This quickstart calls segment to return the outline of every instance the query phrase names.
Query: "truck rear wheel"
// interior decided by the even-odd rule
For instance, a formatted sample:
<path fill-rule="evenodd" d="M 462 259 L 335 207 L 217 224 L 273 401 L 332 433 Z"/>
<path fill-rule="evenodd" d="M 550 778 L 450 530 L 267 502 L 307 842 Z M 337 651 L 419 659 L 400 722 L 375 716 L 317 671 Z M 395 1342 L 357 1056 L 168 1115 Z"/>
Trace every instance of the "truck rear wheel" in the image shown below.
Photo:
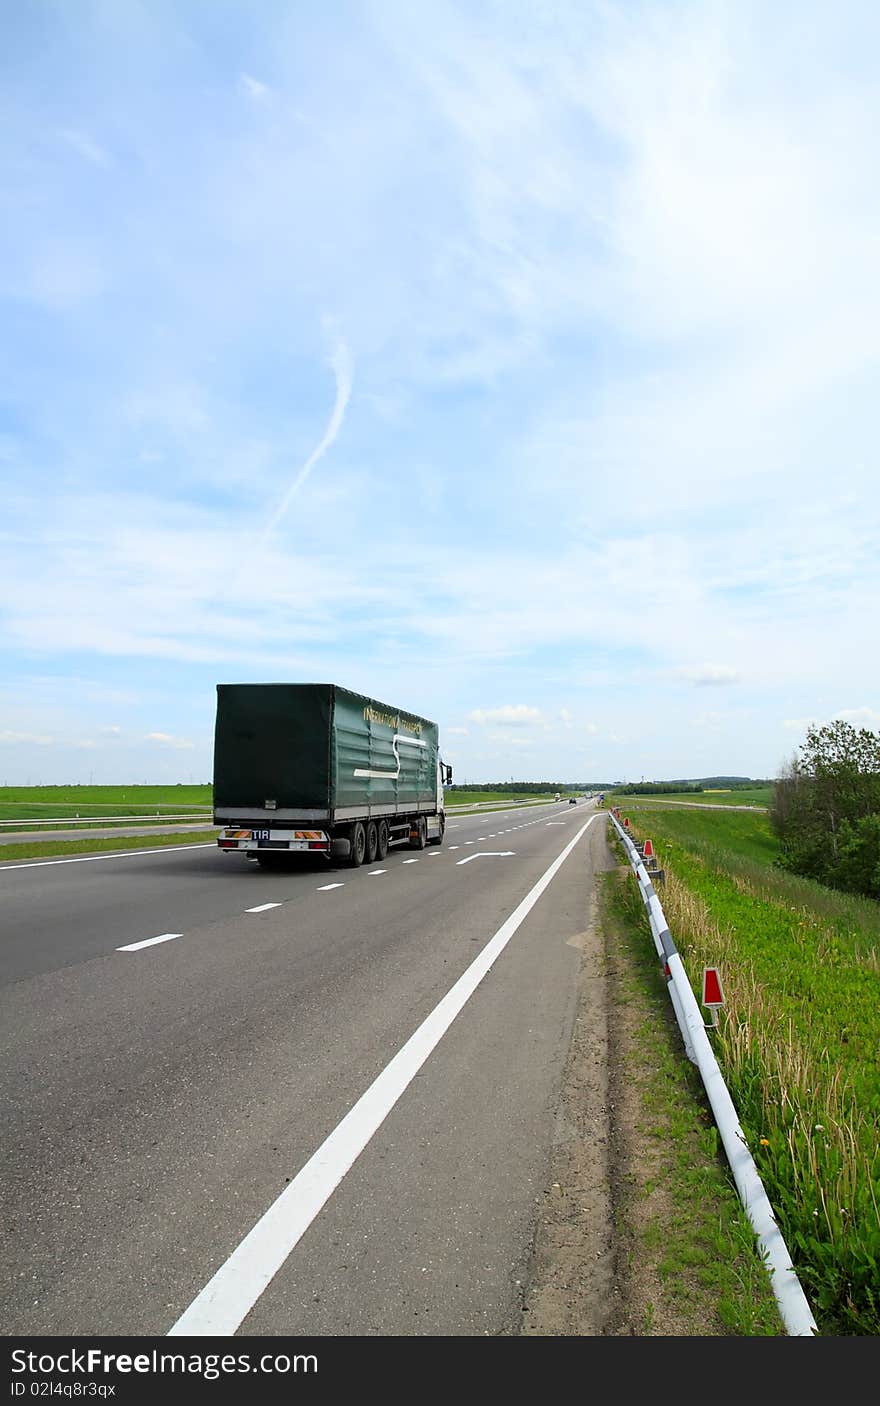
<path fill-rule="evenodd" d="M 377 857 L 381 862 L 387 857 L 389 840 L 388 825 L 384 819 L 378 822 L 377 831 Z"/>
<path fill-rule="evenodd" d="M 371 820 L 367 823 L 366 830 L 366 835 L 365 858 L 367 864 L 371 864 L 375 862 L 377 856 L 378 846 L 378 835 L 376 822 Z"/>
<path fill-rule="evenodd" d="M 363 864 L 366 850 L 366 835 L 364 825 L 360 822 L 356 822 L 352 829 L 351 838 L 351 844 L 350 863 L 352 867 L 357 867 Z"/>

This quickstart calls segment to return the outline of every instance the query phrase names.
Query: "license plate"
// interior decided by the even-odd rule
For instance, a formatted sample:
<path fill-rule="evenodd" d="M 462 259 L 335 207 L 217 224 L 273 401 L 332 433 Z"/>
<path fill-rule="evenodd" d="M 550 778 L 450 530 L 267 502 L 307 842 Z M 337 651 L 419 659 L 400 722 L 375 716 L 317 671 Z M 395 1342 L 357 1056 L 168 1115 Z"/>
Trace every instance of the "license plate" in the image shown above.
<path fill-rule="evenodd" d="M 251 832 L 252 838 L 258 841 L 268 841 L 271 833 L 269 829 L 253 829 Z"/>

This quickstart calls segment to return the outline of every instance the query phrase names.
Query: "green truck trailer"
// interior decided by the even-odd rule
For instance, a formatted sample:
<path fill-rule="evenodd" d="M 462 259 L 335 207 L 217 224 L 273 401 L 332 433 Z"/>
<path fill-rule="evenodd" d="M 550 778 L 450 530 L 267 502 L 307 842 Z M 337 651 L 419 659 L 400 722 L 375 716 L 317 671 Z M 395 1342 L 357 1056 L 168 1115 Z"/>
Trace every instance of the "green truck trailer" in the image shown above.
<path fill-rule="evenodd" d="M 384 858 L 391 846 L 404 844 L 417 849 L 442 842 L 445 828 L 444 784 L 452 782 L 452 768 L 441 760 L 437 724 L 333 684 L 302 683 L 218 684 L 214 745 L 213 819 L 222 829 L 217 842 L 223 852 L 241 853 L 265 866 L 294 853 L 312 851 L 356 865 Z"/>

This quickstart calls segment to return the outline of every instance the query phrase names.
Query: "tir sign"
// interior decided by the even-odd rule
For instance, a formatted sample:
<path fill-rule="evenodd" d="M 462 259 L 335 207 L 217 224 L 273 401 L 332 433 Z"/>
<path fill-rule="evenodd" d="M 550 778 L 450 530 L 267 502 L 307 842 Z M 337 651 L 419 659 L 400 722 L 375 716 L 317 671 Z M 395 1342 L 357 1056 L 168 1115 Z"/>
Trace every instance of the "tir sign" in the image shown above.
<path fill-rule="evenodd" d="M 724 998 L 719 971 L 714 967 L 706 967 L 703 973 L 703 984 L 702 1005 L 710 1009 L 712 1016 L 712 1026 L 718 1026 L 718 1008 L 724 1004 Z"/>

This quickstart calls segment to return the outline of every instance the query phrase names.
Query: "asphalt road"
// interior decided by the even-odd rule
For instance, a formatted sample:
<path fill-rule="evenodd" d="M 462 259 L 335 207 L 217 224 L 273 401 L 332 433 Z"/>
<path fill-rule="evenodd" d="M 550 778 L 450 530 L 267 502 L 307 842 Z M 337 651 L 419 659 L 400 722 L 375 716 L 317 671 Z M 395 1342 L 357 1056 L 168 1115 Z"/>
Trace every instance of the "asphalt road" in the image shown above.
<path fill-rule="evenodd" d="M 2 1101 L 2 1310 L 5 1335 L 164 1335 L 175 1330 L 217 1335 L 492 1336 L 517 1332 L 536 1214 L 555 1131 L 556 1100 L 570 1035 L 593 873 L 605 851 L 605 820 L 584 802 L 452 819 L 443 847 L 391 851 L 382 865 L 267 872 L 212 845 L 0 866 Z M 252 1230 L 244 1271 L 238 1248 Z M 202 1290 L 219 1270 L 208 1308 Z"/>

